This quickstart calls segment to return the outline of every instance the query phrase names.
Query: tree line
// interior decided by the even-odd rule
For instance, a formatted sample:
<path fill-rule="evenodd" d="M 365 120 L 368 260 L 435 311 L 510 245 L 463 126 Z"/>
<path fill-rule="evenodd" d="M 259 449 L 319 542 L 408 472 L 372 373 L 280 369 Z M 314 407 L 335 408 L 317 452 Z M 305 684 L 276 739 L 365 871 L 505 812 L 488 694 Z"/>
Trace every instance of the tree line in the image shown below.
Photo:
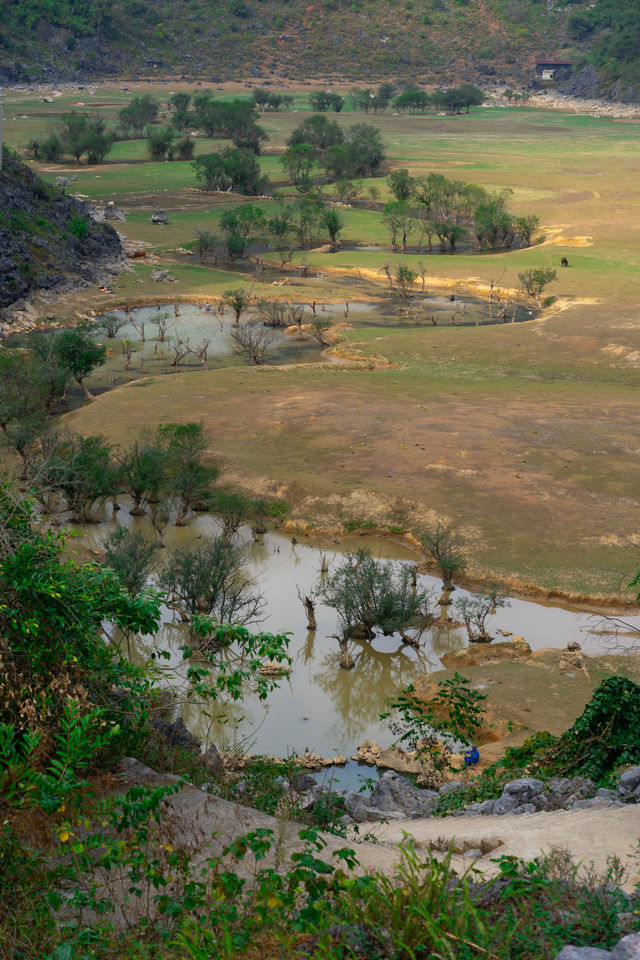
<path fill-rule="evenodd" d="M 441 252 L 455 251 L 458 242 L 472 231 L 479 248 L 507 249 L 515 245 L 530 246 L 539 227 L 539 218 L 535 215 L 516 216 L 509 211 L 508 204 L 511 190 L 492 192 L 478 185 L 449 179 L 440 174 L 430 174 L 425 178 L 413 178 L 405 167 L 392 172 L 387 180 L 394 199 L 383 208 L 383 219 L 389 229 L 392 246 L 406 252 L 409 237 L 415 237 L 419 251 L 425 242 L 430 252 L 436 237 Z"/>

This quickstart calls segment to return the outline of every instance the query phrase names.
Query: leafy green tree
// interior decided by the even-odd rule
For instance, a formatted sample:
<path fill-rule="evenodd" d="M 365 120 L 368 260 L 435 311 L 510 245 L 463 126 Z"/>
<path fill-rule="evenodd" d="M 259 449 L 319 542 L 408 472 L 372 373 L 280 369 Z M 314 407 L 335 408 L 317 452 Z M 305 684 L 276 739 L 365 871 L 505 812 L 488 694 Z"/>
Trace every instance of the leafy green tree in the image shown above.
<path fill-rule="evenodd" d="M 96 508 L 101 509 L 107 501 L 116 495 L 120 487 L 119 468 L 114 458 L 112 445 L 101 436 L 85 436 L 70 434 L 56 437 L 45 458 L 37 467 L 42 481 L 52 489 L 63 493 L 66 499 L 67 510 L 71 512 L 73 520 L 80 523 L 97 523 Z"/>
<path fill-rule="evenodd" d="M 311 244 L 315 236 L 325 227 L 324 219 L 327 208 L 321 200 L 310 194 L 301 197 L 291 205 L 292 222 L 297 238 L 297 245 L 303 249 Z"/>
<path fill-rule="evenodd" d="M 407 89 L 394 100 L 394 107 L 400 112 L 407 111 L 415 114 L 424 112 L 430 106 L 433 101 L 431 96 L 424 91 L 417 89 Z"/>
<path fill-rule="evenodd" d="M 157 429 L 157 440 L 163 445 L 166 452 L 164 485 L 168 495 L 177 505 L 176 526 L 184 526 L 189 511 L 206 509 L 213 485 L 219 471 L 216 465 L 206 459 L 206 454 L 208 445 L 201 423 L 186 423 L 184 424 L 164 424 Z"/>
<path fill-rule="evenodd" d="M 140 137 L 145 127 L 152 123 L 157 119 L 159 111 L 159 103 L 153 96 L 149 95 L 135 96 L 127 106 L 120 111 L 118 115 L 119 122 L 124 129 L 132 132 L 135 136 Z"/>
<path fill-rule="evenodd" d="M 45 386 L 45 409 L 50 412 L 54 405 L 64 401 L 67 390 L 73 379 L 73 374 L 62 357 L 58 353 L 56 347 L 56 335 L 36 330 L 30 337 L 30 345 L 32 356 L 36 359 L 39 366 L 39 374 Z"/>
<path fill-rule="evenodd" d="M 258 616 L 263 607 L 262 597 L 255 587 L 253 579 L 246 569 L 244 551 L 233 546 L 222 537 L 202 537 L 194 547 L 179 548 L 169 552 L 167 564 L 160 576 L 160 585 L 178 599 L 179 605 L 191 619 L 202 615 L 213 617 L 221 624 L 245 624 Z"/>
<path fill-rule="evenodd" d="M 310 94 L 310 99 L 311 109 L 320 113 L 332 110 L 337 113 L 341 112 L 344 105 L 344 98 L 338 94 L 325 91 L 321 91 Z"/>
<path fill-rule="evenodd" d="M 127 527 L 119 526 L 108 534 L 104 543 L 106 565 L 112 569 L 131 597 L 136 598 L 140 596 L 147 587 L 151 570 L 151 565 L 155 549 L 154 544 L 139 531 L 133 531 Z"/>
<path fill-rule="evenodd" d="M 260 153 L 261 143 L 268 138 L 266 133 L 256 122 L 259 115 L 254 102 L 239 99 L 228 101 L 216 99 L 207 90 L 193 97 L 193 113 L 195 123 L 210 137 L 224 137 L 232 140 L 236 148 L 242 148 L 256 154 Z"/>
<path fill-rule="evenodd" d="M 406 264 L 398 263 L 395 273 L 394 282 L 394 288 L 403 302 L 407 302 L 410 299 L 412 290 L 417 278 L 417 274 L 409 267 Z"/>
<path fill-rule="evenodd" d="M 307 193 L 312 184 L 311 174 L 315 163 L 315 155 L 313 145 L 306 143 L 301 143 L 289 147 L 279 159 L 279 161 L 286 171 L 292 183 L 300 193 Z"/>
<path fill-rule="evenodd" d="M 217 488 L 214 492 L 210 502 L 210 511 L 215 515 L 221 526 L 221 538 L 228 543 L 232 542 L 233 537 L 242 525 L 249 522 L 255 515 L 255 501 L 241 493 L 237 491 Z"/>
<path fill-rule="evenodd" d="M 346 141 L 340 145 L 330 147 L 321 159 L 321 163 L 325 168 L 328 178 L 332 180 L 353 177 L 370 177 L 377 171 L 385 156 L 384 146 L 381 133 L 376 127 L 368 124 L 356 124 L 347 131 Z"/>
<path fill-rule="evenodd" d="M 413 589 L 413 570 L 408 565 L 377 560 L 364 548 L 353 554 L 348 554 L 334 572 L 328 575 L 318 589 L 318 594 L 327 604 L 335 609 L 345 638 L 354 635 L 367 639 L 373 639 L 375 627 L 379 627 L 386 636 L 398 631 L 402 632 L 405 639 L 404 629 L 419 620 L 424 624 L 431 618 L 428 610 L 429 592 Z"/>
<path fill-rule="evenodd" d="M 395 197 L 396 201 L 405 203 L 411 199 L 415 192 L 416 179 L 410 176 L 408 169 L 404 168 L 399 168 L 391 173 L 387 178 L 387 182 L 391 191 Z"/>
<path fill-rule="evenodd" d="M 184 112 L 188 111 L 191 101 L 191 95 L 185 92 L 179 92 L 174 94 L 170 98 L 170 102 L 176 112 Z"/>
<path fill-rule="evenodd" d="M 443 598 L 448 600 L 448 596 L 454 588 L 453 580 L 454 576 L 463 574 L 466 567 L 466 561 L 462 548 L 462 540 L 453 528 L 448 524 L 439 523 L 434 526 L 420 531 L 418 537 L 427 555 L 434 563 L 442 578 L 443 584 Z"/>
<path fill-rule="evenodd" d="M 323 154 L 332 147 L 342 144 L 344 140 L 344 135 L 342 129 L 336 121 L 328 120 L 326 116 L 319 114 L 308 118 L 298 127 L 292 133 L 287 141 L 289 147 L 305 144 L 310 144 L 317 156 Z"/>
<path fill-rule="evenodd" d="M 0 493 L 0 591 L 4 599 L 0 609 L 0 632 L 3 638 L 3 696 L 0 708 L 0 729 L 26 759 L 22 772 L 24 791 L 18 800 L 24 807 L 33 802 L 52 813 L 75 792 L 86 795 L 86 782 L 78 782 L 87 768 L 134 750 L 134 741 L 148 717 L 150 686 L 141 669 L 130 664 L 104 633 L 105 625 L 152 634 L 157 631 L 159 620 L 159 599 L 154 593 L 131 598 L 112 572 L 93 564 L 77 564 L 63 558 L 64 536 L 39 529 L 31 502 L 18 499 L 13 489 L 6 486 Z M 0 760 L 0 779 L 7 787 L 16 773 L 4 751 Z M 114 706 L 113 690 L 119 690 L 118 704 Z M 3 789 L 3 801 L 9 797 Z M 61 763 L 52 762 L 57 755 Z"/>
<path fill-rule="evenodd" d="M 402 254 L 406 253 L 407 243 L 408 236 L 416 229 L 416 221 L 412 209 L 407 202 L 395 201 L 385 205 L 383 212 L 383 219 L 390 231 L 392 244 L 395 250 L 398 238 L 401 238 Z"/>
<path fill-rule="evenodd" d="M 83 391 L 86 400 L 95 399 L 83 382 L 95 368 L 104 364 L 107 351 L 106 347 L 95 342 L 89 331 L 86 327 L 77 327 L 56 333 L 54 340 L 54 352 L 61 365 L 66 367 L 70 372 Z"/>
<path fill-rule="evenodd" d="M 325 209 L 323 216 L 323 222 L 329 234 L 331 242 L 331 252 L 335 252 L 336 248 L 338 234 L 344 229 L 345 221 L 333 207 L 329 207 Z"/>
<path fill-rule="evenodd" d="M 179 160 L 183 161 L 192 160 L 195 152 L 195 141 L 191 135 L 187 134 L 175 143 L 175 152 Z"/>
<path fill-rule="evenodd" d="M 267 230 L 268 238 L 280 256 L 282 268 L 292 256 L 298 245 L 294 223 L 294 213 L 293 206 L 281 203 L 267 222 Z"/>
<path fill-rule="evenodd" d="M 223 302 L 231 308 L 234 313 L 234 321 L 237 326 L 243 313 L 247 310 L 250 305 L 252 297 L 246 291 L 241 288 L 233 288 L 225 291 L 223 295 Z"/>
<path fill-rule="evenodd" d="M 470 642 L 481 643 L 490 643 L 493 639 L 487 628 L 487 621 L 490 615 L 495 614 L 496 610 L 510 605 L 507 596 L 495 588 L 486 593 L 459 598 L 455 603 L 455 610 L 464 622 Z"/>
<path fill-rule="evenodd" d="M 242 149 L 228 148 L 218 153 L 207 154 L 199 157 L 192 163 L 197 179 L 203 183 L 206 190 L 231 191 L 247 195 L 257 195 L 263 193 L 268 179 L 261 173 L 259 163 L 255 155 L 250 150 Z"/>
<path fill-rule="evenodd" d="M 40 159 L 47 163 L 55 163 L 60 159 L 64 151 L 64 145 L 60 137 L 54 132 L 39 141 L 38 150 Z"/>
<path fill-rule="evenodd" d="M 451 252 L 455 251 L 458 241 L 466 236 L 467 231 L 463 225 L 454 223 L 450 221 L 441 222 L 439 221 L 433 221 L 433 228 L 440 241 L 440 251 L 445 253 L 448 240 Z"/>
<path fill-rule="evenodd" d="M 198 230 L 197 235 L 198 251 L 201 263 L 203 262 L 211 252 L 215 252 L 218 246 L 221 242 L 219 235 L 209 230 Z M 217 264 L 217 255 L 216 262 Z"/>
<path fill-rule="evenodd" d="M 522 291 L 538 301 L 543 291 L 547 285 L 557 279 L 557 274 L 555 270 L 551 268 L 534 268 L 518 274 Z"/>
<path fill-rule="evenodd" d="M 22 476 L 25 477 L 31 462 L 31 449 L 34 443 L 49 427 L 49 419 L 46 413 L 48 386 L 41 363 L 35 356 L 24 356 L 17 351 L 4 350 L 0 352 L 0 428 L 10 449 L 14 449 L 22 459 Z"/>
<path fill-rule="evenodd" d="M 265 229 L 266 220 L 263 209 L 247 202 L 239 207 L 224 211 L 219 220 L 220 227 L 226 242 L 230 259 L 244 256 L 247 247 L 261 239 Z"/>
<path fill-rule="evenodd" d="M 390 719 L 390 730 L 411 751 L 415 751 L 423 767 L 422 778 L 426 786 L 437 787 L 441 782 L 443 773 L 450 767 L 453 746 L 461 743 L 470 747 L 484 720 L 486 695 L 473 688 L 469 679 L 464 677 L 456 671 L 452 677 L 438 682 L 435 695 L 427 701 L 418 697 L 412 684 L 406 686 L 398 697 L 388 702 L 388 710 L 380 715 L 380 719 Z"/>
<path fill-rule="evenodd" d="M 84 148 L 87 154 L 87 163 L 92 165 L 102 163 L 112 148 L 113 144 L 113 136 L 111 132 L 99 130 L 90 126 L 87 132 L 84 143 Z"/>
<path fill-rule="evenodd" d="M 147 148 L 150 158 L 154 160 L 172 159 L 175 137 L 175 133 L 172 127 L 151 126 L 146 128 Z"/>
<path fill-rule="evenodd" d="M 522 242 L 525 246 L 529 246 L 533 243 L 533 238 L 540 225 L 540 221 L 538 216 L 532 214 L 514 218 L 514 222 L 516 235 Z"/>
<path fill-rule="evenodd" d="M 148 433 L 132 442 L 118 457 L 120 464 L 120 477 L 122 489 L 132 497 L 133 503 L 130 512 L 132 516 L 143 516 L 147 506 L 159 501 L 165 477 L 165 459 L 166 453 L 164 445 Z"/>
<path fill-rule="evenodd" d="M 87 115 L 79 113 L 75 111 L 71 111 L 62 115 L 61 119 L 63 140 L 67 149 L 78 162 L 85 150 L 86 144 L 86 139 L 89 131 Z"/>
<path fill-rule="evenodd" d="M 480 247 L 487 246 L 491 248 L 506 248 L 511 246 L 515 235 L 514 219 L 507 209 L 509 191 L 502 191 L 501 193 L 491 194 L 478 205 L 474 212 L 474 230 Z"/>

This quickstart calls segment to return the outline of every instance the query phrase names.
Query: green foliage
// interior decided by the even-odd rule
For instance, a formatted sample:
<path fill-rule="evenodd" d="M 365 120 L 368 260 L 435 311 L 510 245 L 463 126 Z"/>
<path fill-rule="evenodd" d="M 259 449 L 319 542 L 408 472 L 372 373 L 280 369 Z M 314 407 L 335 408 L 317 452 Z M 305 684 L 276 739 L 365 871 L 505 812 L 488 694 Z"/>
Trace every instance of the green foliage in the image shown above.
<path fill-rule="evenodd" d="M 234 288 L 225 291 L 223 295 L 223 302 L 233 310 L 236 324 L 238 324 L 241 316 L 249 307 L 251 300 L 251 296 L 241 288 Z"/>
<path fill-rule="evenodd" d="M 64 538 L 60 535 L 32 532 L 34 514 L 32 504 L 16 499 L 13 489 L 5 485 L 0 494 L 0 589 L 4 600 L 0 609 L 0 628 L 4 639 L 1 672 L 0 720 L 4 747 L 0 753 L 0 774 L 6 787 L 0 793 L 4 803 L 37 803 L 53 810 L 82 787 L 75 774 L 110 753 L 127 747 L 146 716 L 149 684 L 142 672 L 123 659 L 118 649 L 100 635 L 105 622 L 121 628 L 155 634 L 159 618 L 159 598 L 153 593 L 131 598 L 112 572 L 91 564 L 79 565 L 63 560 Z M 114 685 L 122 690 L 118 713 L 114 712 L 111 698 Z"/>
<path fill-rule="evenodd" d="M 336 609 L 344 636 L 348 636 L 356 628 L 363 628 L 367 638 L 373 638 L 373 627 L 379 627 L 385 635 L 389 635 L 419 621 L 428 620 L 430 616 L 428 608 L 429 592 L 413 589 L 413 572 L 409 565 L 377 560 L 364 548 L 353 554 L 349 553 L 333 573 L 327 576 L 318 589 L 318 595 L 330 606 Z"/>
<path fill-rule="evenodd" d="M 246 571 L 246 554 L 242 548 L 235 547 L 224 537 L 201 537 L 195 546 L 174 549 L 169 552 L 166 566 L 161 573 L 159 580 L 162 587 L 173 595 L 182 609 L 192 618 L 202 615 L 215 618 L 218 623 L 233 624 L 244 624 L 256 618 L 263 606 L 262 596 L 255 588 L 253 577 Z"/>
<path fill-rule="evenodd" d="M 89 232 L 89 226 L 86 217 L 74 212 L 71 217 L 69 224 L 69 231 L 80 240 L 82 240 L 86 238 Z"/>
<path fill-rule="evenodd" d="M 56 492 L 64 494 L 66 501 L 66 509 L 70 511 L 74 521 L 84 523 L 95 522 L 94 509 L 101 508 L 107 500 L 115 496 L 120 486 L 118 465 L 114 462 L 112 445 L 101 436 L 83 436 L 76 434 L 51 436 L 49 444 L 43 445 L 41 455 L 35 460 L 33 472 L 41 497 L 43 489 L 50 494 Z"/>
<path fill-rule="evenodd" d="M 137 598 L 145 589 L 148 582 L 155 545 L 139 531 L 119 526 L 108 534 L 103 544 L 105 549 L 106 563 L 116 574 L 131 596 Z"/>
<path fill-rule="evenodd" d="M 129 104 L 120 111 L 118 115 L 118 119 L 122 128 L 136 136 L 140 136 L 146 126 L 154 122 L 158 116 L 159 108 L 159 103 L 152 95 L 143 95 L 132 98 Z"/>
<path fill-rule="evenodd" d="M 391 173 L 387 179 L 388 185 L 396 200 L 400 202 L 406 202 L 414 195 L 415 179 L 409 175 L 408 169 L 404 168 L 399 168 Z"/>
<path fill-rule="evenodd" d="M 551 268 L 536 268 L 529 269 L 518 275 L 523 292 L 538 300 L 546 286 L 557 279 L 557 272 Z"/>
<path fill-rule="evenodd" d="M 454 575 L 463 573 L 466 566 L 466 561 L 462 551 L 462 542 L 460 537 L 450 525 L 438 523 L 434 526 L 419 532 L 418 537 L 426 553 L 433 561 L 442 577 L 443 583 L 443 590 L 448 591 L 452 589 Z"/>
<path fill-rule="evenodd" d="M 251 756 L 238 779 L 231 783 L 219 787 L 220 795 L 227 799 L 245 803 L 249 802 L 251 806 L 268 814 L 289 818 L 338 835 L 344 835 L 345 828 L 340 819 L 347 813 L 343 797 L 329 789 L 321 793 L 311 810 L 303 810 L 297 788 L 297 778 L 304 774 L 305 770 L 297 756 L 294 754 L 281 760 L 266 756 Z"/>
<path fill-rule="evenodd" d="M 230 259 L 243 256 L 248 246 L 258 241 L 264 232 L 266 220 L 264 213 L 261 208 L 250 203 L 245 203 L 239 207 L 224 211 L 219 220 L 220 228 L 225 238 Z"/>
<path fill-rule="evenodd" d="M 61 365 L 68 369 L 81 387 L 87 399 L 94 399 L 84 384 L 84 380 L 97 366 L 101 366 L 105 361 L 107 348 L 95 342 L 88 328 L 81 326 L 56 333 L 53 338 L 53 351 Z"/>
<path fill-rule="evenodd" d="M 428 702 L 418 698 L 412 684 L 408 685 L 398 697 L 389 701 L 387 711 L 380 715 L 380 719 L 389 719 L 391 732 L 411 750 L 415 751 L 423 769 L 422 778 L 428 785 L 437 785 L 444 770 L 449 769 L 453 743 L 457 741 L 467 746 L 471 746 L 475 734 L 482 724 L 485 711 L 483 706 L 486 696 L 472 687 L 470 680 L 462 676 L 456 671 L 451 678 L 438 682 L 436 695 Z"/>
<path fill-rule="evenodd" d="M 227 148 L 223 151 L 199 156 L 192 164 L 197 180 L 202 183 L 205 190 L 230 191 L 247 195 L 257 195 L 264 192 L 268 179 L 261 173 L 259 163 L 254 153 L 247 149 Z"/>
<path fill-rule="evenodd" d="M 490 616 L 494 615 L 497 609 L 505 608 L 510 605 L 506 594 L 501 593 L 498 588 L 493 588 L 484 593 L 457 599 L 454 604 L 456 612 L 463 620 L 470 642 L 491 642 L 492 638 L 487 629 L 487 621 Z"/>
<path fill-rule="evenodd" d="M 165 424 L 158 427 L 157 440 L 163 447 L 165 452 L 165 476 L 164 487 L 169 497 L 176 501 L 177 507 L 176 525 L 184 525 L 186 516 L 189 511 L 206 509 L 211 488 L 219 472 L 217 466 L 205 459 L 208 444 L 201 424 L 193 423 L 184 424 Z"/>
<path fill-rule="evenodd" d="M 311 109 L 320 113 L 331 110 L 337 113 L 341 112 L 344 105 L 344 99 L 340 94 L 324 91 L 320 91 L 311 94 L 309 98 L 311 106 Z"/>
<path fill-rule="evenodd" d="M 173 152 L 175 137 L 174 130 L 170 127 L 151 126 L 146 128 L 147 147 L 150 158 L 154 160 L 173 159 Z"/>
<path fill-rule="evenodd" d="M 47 163 L 56 163 L 61 157 L 64 150 L 64 145 L 60 137 L 54 132 L 39 141 L 38 146 L 38 157 Z"/>

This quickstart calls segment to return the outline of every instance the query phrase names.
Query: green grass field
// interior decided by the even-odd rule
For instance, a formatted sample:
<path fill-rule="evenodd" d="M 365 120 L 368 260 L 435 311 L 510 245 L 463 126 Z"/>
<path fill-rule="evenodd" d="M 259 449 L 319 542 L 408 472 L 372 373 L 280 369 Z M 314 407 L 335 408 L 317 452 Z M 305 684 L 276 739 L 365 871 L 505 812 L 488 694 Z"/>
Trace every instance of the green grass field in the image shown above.
<path fill-rule="evenodd" d="M 439 172 L 493 189 L 512 188 L 512 210 L 539 215 L 544 241 L 529 249 L 480 255 L 467 248 L 455 256 L 410 252 L 405 261 L 425 270 L 426 285 L 436 291 L 487 291 L 492 279 L 504 290 L 518 288 L 518 273 L 531 267 L 552 266 L 559 276 L 547 291 L 556 299 L 541 317 L 526 323 L 476 327 L 414 327 L 397 323 L 397 303 L 386 293 L 381 267 L 403 258 L 389 250 L 346 249 L 333 254 L 305 251 L 295 255 L 323 274 L 276 290 L 248 264 L 246 276 L 175 258 L 175 247 L 193 245 L 198 229 L 213 229 L 220 212 L 238 199 L 199 192 L 189 163 L 145 163 L 143 142 L 117 143 L 111 162 L 94 168 L 64 164 L 63 171 L 78 170 L 78 191 L 98 200 L 113 200 L 128 213 L 124 234 L 167 260 L 180 283 L 164 286 L 149 281 L 150 265 L 139 265 L 113 282 L 116 300 L 213 297 L 232 286 L 247 285 L 256 296 L 284 296 L 307 301 L 376 300 L 391 323 L 372 326 L 360 320 L 341 331 L 344 362 L 279 370 L 230 369 L 185 374 L 148 383 L 142 392 L 120 387 L 67 417 L 67 426 L 127 440 L 144 426 L 163 420 L 200 419 L 206 424 L 227 480 L 290 500 L 294 518 L 330 528 L 352 518 L 414 529 L 437 518 L 450 520 L 466 535 L 471 574 L 580 594 L 625 594 L 615 570 L 632 572 L 638 563 L 624 542 L 640 525 L 637 379 L 640 360 L 640 233 L 637 191 L 638 124 L 523 108 L 483 109 L 462 117 L 356 116 L 380 127 L 388 147 L 390 168 L 406 166 L 416 175 Z M 9 98 L 7 136 L 16 145 L 53 122 L 74 100 L 61 97 L 53 104 Z M 347 243 L 388 244 L 389 236 L 377 210 L 341 207 Z M 277 155 L 304 112 L 264 116 L 271 139 L 261 163 L 276 186 L 284 184 Z M 127 99 L 122 91 L 100 88 L 90 105 L 112 116 Z M 160 205 L 170 213 L 167 228 L 150 224 L 150 212 Z M 83 293 L 83 306 L 105 309 L 108 297 Z M 348 127 L 356 118 L 343 112 L 337 122 Z M 382 201 L 388 196 L 384 179 L 377 179 Z M 569 259 L 569 270 L 559 269 L 562 255 Z M 44 176 L 52 179 L 59 170 L 48 166 Z M 62 312 L 78 305 L 67 297 Z M 212 148 L 214 142 L 200 142 L 198 151 Z"/>

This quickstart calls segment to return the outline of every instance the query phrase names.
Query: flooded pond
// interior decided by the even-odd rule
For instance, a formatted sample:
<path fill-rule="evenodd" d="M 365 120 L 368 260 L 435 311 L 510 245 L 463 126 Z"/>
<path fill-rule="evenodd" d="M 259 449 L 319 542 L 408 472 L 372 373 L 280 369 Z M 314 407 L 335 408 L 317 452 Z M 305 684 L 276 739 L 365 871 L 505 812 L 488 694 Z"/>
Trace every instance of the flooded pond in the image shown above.
<path fill-rule="evenodd" d="M 242 528 L 237 540 L 245 545 L 250 569 L 267 602 L 260 622 L 251 629 L 290 633 L 291 677 L 283 677 L 265 704 L 249 697 L 242 705 L 232 704 L 226 709 L 230 720 L 222 726 L 194 704 L 183 704 L 179 709 L 189 727 L 205 742 L 214 742 L 221 748 L 239 744 L 253 752 L 281 754 L 311 750 L 328 757 L 340 753 L 351 758 L 362 739 L 372 738 L 387 746 L 393 739 L 386 726 L 377 719 L 388 698 L 422 675 L 443 668 L 439 657 L 467 646 L 466 631 L 450 625 L 434 627 L 424 633 L 419 650 L 403 644 L 399 636 L 376 636 L 372 642 L 351 641 L 349 646 L 356 668 L 347 671 L 338 666 L 338 644 L 330 635 L 339 632 L 336 613 L 318 599 L 316 610 L 318 629 L 314 634 L 307 631 L 304 611 L 296 590 L 309 595 L 319 586 L 321 549 L 330 558 L 332 571 L 344 553 L 365 546 L 376 556 L 415 563 L 417 557 L 403 544 L 365 537 L 345 538 L 338 543 L 299 536 L 299 543 L 276 531 L 267 533 L 255 543 L 248 528 Z M 546 647 L 564 648 L 570 640 L 577 640 L 588 655 L 614 652 L 612 637 L 598 635 L 599 624 L 590 614 L 543 603 L 512 599 L 508 608 L 498 610 L 490 623 L 491 632 L 500 641 L 499 629 L 524 636 L 534 650 Z M 188 642 L 187 629 L 172 610 L 165 609 L 163 626 L 155 643 L 172 656 L 166 667 L 176 671 L 173 685 L 179 685 L 180 646 Z M 168 547 L 187 544 L 201 535 L 220 532 L 212 516 L 200 515 L 183 528 L 167 527 L 164 536 Z M 81 529 L 79 540 L 85 549 L 99 550 L 102 539 L 115 525 L 111 522 Z M 118 512 L 118 522 L 138 528 L 152 536 L 145 518 L 132 518 L 124 508 Z M 141 639 L 134 655 L 142 661 L 152 653 L 154 640 Z M 440 593 L 441 582 L 434 577 L 418 576 L 418 586 Z M 626 619 L 640 629 L 640 617 Z M 158 551 L 158 563 L 164 562 L 165 551 Z M 457 590 L 454 596 L 465 596 L 465 591 Z"/>
<path fill-rule="evenodd" d="M 146 376 L 165 376 L 192 370 L 214 371 L 222 367 L 248 365 L 248 356 L 238 353 L 232 335 L 234 328 L 232 311 L 228 307 L 220 317 L 213 302 L 209 311 L 201 304 L 177 303 L 136 307 L 128 312 L 118 310 L 104 316 L 115 318 L 115 336 L 108 336 L 99 317 L 95 330 L 95 338 L 107 347 L 106 361 L 86 378 L 87 387 L 95 395 Z M 348 323 L 351 328 L 404 329 L 412 327 L 428 330 L 433 327 L 448 326 L 468 327 L 507 322 L 521 322 L 532 318 L 533 312 L 523 305 L 492 303 L 477 297 L 453 295 L 414 296 L 406 307 L 401 307 L 395 296 L 387 301 L 348 300 L 333 302 L 314 301 L 315 317 L 333 323 Z M 263 361 L 265 366 L 312 363 L 322 360 L 323 347 L 303 329 L 301 338 L 297 333 L 263 326 L 254 306 L 242 318 L 242 324 L 248 324 L 268 338 L 269 345 Z M 9 336 L 3 344 L 8 348 L 29 347 L 31 333 Z M 84 401 L 83 393 L 74 382 L 67 392 L 68 406 L 75 407 Z M 309 324 L 315 318 L 307 303 L 303 324 Z"/>

